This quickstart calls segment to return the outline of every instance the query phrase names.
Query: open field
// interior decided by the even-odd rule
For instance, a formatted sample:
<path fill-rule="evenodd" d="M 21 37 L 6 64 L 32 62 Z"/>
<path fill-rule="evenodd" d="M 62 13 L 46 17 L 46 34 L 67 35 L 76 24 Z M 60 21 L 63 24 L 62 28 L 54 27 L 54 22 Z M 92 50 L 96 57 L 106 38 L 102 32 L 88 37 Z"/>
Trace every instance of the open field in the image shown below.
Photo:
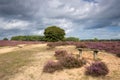
<path fill-rule="evenodd" d="M 94 62 L 92 53 L 94 52 L 88 50 L 83 52 L 83 57 L 87 60 L 87 64 L 80 68 L 69 69 L 65 69 L 62 71 L 56 71 L 56 72 L 51 74 L 42 72 L 44 64 L 49 60 L 53 60 L 56 58 L 53 56 L 55 51 L 58 50 L 64 49 L 68 51 L 69 53 L 73 53 L 75 55 L 79 53 L 77 49 L 72 45 L 58 46 L 52 49 L 51 49 L 46 45 L 48 44 L 26 44 L 28 45 L 23 45 L 19 47 L 20 46 L 8 47 L 1 47 L 0 50 L 0 80 L 119 80 L 120 78 L 120 58 L 117 57 L 111 54 L 109 54 L 105 52 L 99 52 L 98 57 L 100 60 L 106 63 L 110 71 L 108 75 L 104 77 L 93 77 L 84 75 L 85 69 L 85 67 L 89 65 L 90 63 Z M 9 49 L 9 48 L 15 48 L 10 50 Z M 6 48 L 6 52 L 1 52 L 4 51 L 5 51 Z M 8 53 L 7 51 L 8 49 Z"/>

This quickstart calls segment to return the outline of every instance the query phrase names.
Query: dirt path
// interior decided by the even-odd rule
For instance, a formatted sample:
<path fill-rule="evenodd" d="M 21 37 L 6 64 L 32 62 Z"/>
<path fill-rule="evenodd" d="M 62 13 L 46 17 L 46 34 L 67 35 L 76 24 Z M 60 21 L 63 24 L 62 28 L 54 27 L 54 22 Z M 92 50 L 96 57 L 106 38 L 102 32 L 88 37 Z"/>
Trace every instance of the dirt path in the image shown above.
<path fill-rule="evenodd" d="M 32 56 L 32 60 L 33 59 L 35 60 L 28 66 L 24 66 L 26 67 L 20 68 L 24 71 L 19 73 L 18 73 L 11 77 L 9 80 L 119 80 L 120 76 L 119 77 L 120 71 L 120 59 L 110 54 L 103 53 L 103 51 L 100 55 L 99 53 L 99 58 L 103 60 L 102 61 L 106 62 L 109 68 L 110 68 L 110 72 L 107 77 L 108 78 L 102 79 L 102 77 L 98 79 L 98 78 L 89 77 L 84 75 L 85 67 L 86 66 L 80 67 L 82 68 L 72 69 L 70 70 L 66 69 L 62 71 L 53 73 L 54 74 L 42 73 L 43 67 L 46 62 L 47 61 L 52 59 L 55 57 L 52 57 L 54 53 L 55 50 L 47 50 L 45 43 L 44 45 L 33 45 L 32 47 L 38 47 L 44 49 L 41 52 L 37 53 Z M 73 47 L 69 46 L 67 47 L 60 47 L 55 49 L 65 49 L 75 54 L 79 52 Z M 93 58 L 90 51 L 87 51 L 83 53 L 85 58 L 89 58 L 89 60 L 93 60 L 91 59 Z M 30 47 L 32 46 L 28 46 Z"/>
<path fill-rule="evenodd" d="M 35 46 L 34 44 L 30 44 L 30 45 L 28 44 L 28 45 L 27 44 L 21 44 L 21 45 L 18 45 L 13 47 L 12 46 L 2 47 L 0 48 L 0 54 L 4 54 L 4 53 L 12 52 L 12 51 L 20 50 L 20 49 L 31 49 L 31 48 L 36 48 L 36 47 L 39 47 L 45 44 L 36 44 Z M 46 44 L 45 45 L 46 45 Z"/>
<path fill-rule="evenodd" d="M 0 54 L 2 54 L 14 51 L 19 48 L 17 47 L 4 47 L 0 49 Z"/>

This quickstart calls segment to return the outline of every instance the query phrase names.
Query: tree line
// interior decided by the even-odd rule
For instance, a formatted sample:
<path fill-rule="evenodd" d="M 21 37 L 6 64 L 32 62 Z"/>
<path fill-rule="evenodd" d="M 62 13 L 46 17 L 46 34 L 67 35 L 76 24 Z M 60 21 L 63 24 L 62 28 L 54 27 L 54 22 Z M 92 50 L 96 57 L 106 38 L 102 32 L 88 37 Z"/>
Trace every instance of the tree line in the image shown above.
<path fill-rule="evenodd" d="M 24 41 L 46 41 L 50 42 L 63 41 L 79 41 L 79 38 L 73 37 L 67 37 L 66 39 L 65 34 L 64 28 L 63 30 L 62 28 L 55 26 L 49 26 L 51 27 L 47 27 L 44 31 L 44 36 L 35 35 L 31 35 L 25 36 L 24 35 L 20 36 L 15 36 L 11 37 L 11 40 Z"/>
<path fill-rule="evenodd" d="M 50 42 L 63 41 L 80 41 L 79 38 L 75 37 L 65 37 L 65 30 L 59 27 L 55 26 L 49 26 L 51 27 L 47 27 L 44 31 L 44 36 L 36 35 L 27 35 L 15 36 L 11 37 L 11 40 L 24 41 L 46 41 Z M 92 39 L 86 40 L 80 40 L 83 41 L 120 41 L 120 39 L 110 40 L 100 40 L 96 38 Z M 2 39 L 5 40 L 9 40 L 6 38 Z"/>
<path fill-rule="evenodd" d="M 45 41 L 45 37 L 44 36 L 34 35 L 30 35 L 26 36 L 20 35 L 22 36 L 15 36 L 11 37 L 11 40 L 24 41 Z"/>
<path fill-rule="evenodd" d="M 22 41 L 49 41 L 51 40 L 47 40 L 45 37 L 45 36 L 32 35 L 26 36 L 21 36 L 23 35 L 19 36 L 15 36 L 11 37 L 11 40 Z M 67 37 L 62 40 L 63 41 L 80 41 L 79 38 L 73 37 Z M 5 40 L 6 40 L 6 39 L 5 38 Z"/>

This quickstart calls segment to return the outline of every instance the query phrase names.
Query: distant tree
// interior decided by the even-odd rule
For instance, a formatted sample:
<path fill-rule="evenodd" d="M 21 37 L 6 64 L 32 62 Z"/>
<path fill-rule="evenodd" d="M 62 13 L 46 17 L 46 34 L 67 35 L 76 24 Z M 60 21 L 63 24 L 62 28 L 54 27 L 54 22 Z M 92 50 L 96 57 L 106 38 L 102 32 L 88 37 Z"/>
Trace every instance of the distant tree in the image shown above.
<path fill-rule="evenodd" d="M 55 26 L 51 26 L 47 28 L 46 28 L 44 32 L 45 37 L 46 41 L 51 41 L 52 42 L 59 41 L 63 40 L 65 35 L 65 31 L 59 27 Z"/>
<path fill-rule="evenodd" d="M 10 39 L 12 40 L 23 41 L 45 41 L 45 37 L 43 36 L 34 35 L 30 35 L 28 36 L 14 36 Z"/>
<path fill-rule="evenodd" d="M 24 41 L 26 40 L 25 36 L 14 36 L 10 39 L 13 40 Z"/>
<path fill-rule="evenodd" d="M 79 41 L 80 41 L 79 38 L 73 37 L 68 37 L 64 40 L 67 41 L 76 41 L 74 42 Z"/>
<path fill-rule="evenodd" d="M 98 41 L 98 38 L 95 38 L 92 40 L 97 41 Z"/>
<path fill-rule="evenodd" d="M 3 40 L 8 40 L 8 38 L 3 38 Z"/>

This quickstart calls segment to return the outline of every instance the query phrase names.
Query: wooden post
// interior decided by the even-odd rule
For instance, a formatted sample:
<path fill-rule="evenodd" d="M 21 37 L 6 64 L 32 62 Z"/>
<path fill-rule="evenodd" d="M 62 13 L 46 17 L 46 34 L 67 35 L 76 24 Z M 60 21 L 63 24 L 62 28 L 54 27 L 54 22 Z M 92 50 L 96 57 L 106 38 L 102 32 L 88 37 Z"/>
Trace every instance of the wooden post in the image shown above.
<path fill-rule="evenodd" d="M 82 49 L 80 48 L 78 48 L 79 52 L 79 58 L 82 58 Z"/>
<path fill-rule="evenodd" d="M 96 60 L 97 59 L 97 55 L 99 51 L 98 50 L 94 50 L 93 53 L 93 59 Z"/>

